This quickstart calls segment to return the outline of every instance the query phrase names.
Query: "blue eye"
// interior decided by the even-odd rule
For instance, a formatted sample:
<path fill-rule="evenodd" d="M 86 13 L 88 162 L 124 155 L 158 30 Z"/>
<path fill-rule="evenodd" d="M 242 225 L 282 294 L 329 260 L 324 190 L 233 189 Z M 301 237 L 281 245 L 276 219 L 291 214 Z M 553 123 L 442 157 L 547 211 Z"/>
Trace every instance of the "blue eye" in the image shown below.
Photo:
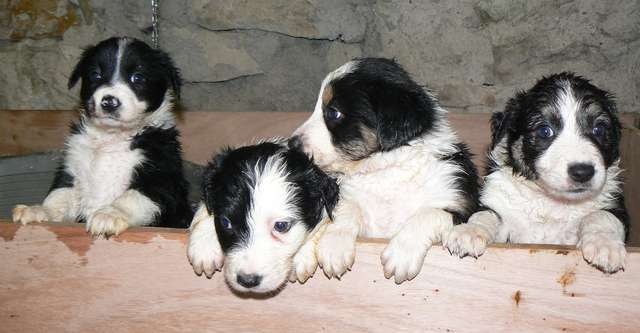
<path fill-rule="evenodd" d="M 289 231 L 291 228 L 292 224 L 291 222 L 283 221 L 276 221 L 273 228 L 276 232 L 283 233 L 285 233 Z"/>
<path fill-rule="evenodd" d="M 604 136 L 605 132 L 605 127 L 602 125 L 600 124 L 593 127 L 592 132 L 593 135 L 598 138 L 602 138 Z"/>
<path fill-rule="evenodd" d="M 227 217 L 223 216 L 219 218 L 221 226 L 225 229 L 228 230 L 232 229 L 232 224 L 230 220 Z"/>
<path fill-rule="evenodd" d="M 100 72 L 96 70 L 95 70 L 91 72 L 89 76 L 90 80 L 95 81 L 102 79 L 102 76 Z"/>
<path fill-rule="evenodd" d="M 344 114 L 339 111 L 334 107 L 330 107 L 326 110 L 325 115 L 328 120 L 335 121 L 342 120 L 340 119 L 344 118 Z"/>
<path fill-rule="evenodd" d="M 143 83 L 145 81 L 145 77 L 140 73 L 136 72 L 131 75 L 130 80 L 132 83 L 137 84 Z"/>
<path fill-rule="evenodd" d="M 551 138 L 555 134 L 553 129 L 549 126 L 545 125 L 538 128 L 536 131 L 537 136 L 544 139 Z"/>

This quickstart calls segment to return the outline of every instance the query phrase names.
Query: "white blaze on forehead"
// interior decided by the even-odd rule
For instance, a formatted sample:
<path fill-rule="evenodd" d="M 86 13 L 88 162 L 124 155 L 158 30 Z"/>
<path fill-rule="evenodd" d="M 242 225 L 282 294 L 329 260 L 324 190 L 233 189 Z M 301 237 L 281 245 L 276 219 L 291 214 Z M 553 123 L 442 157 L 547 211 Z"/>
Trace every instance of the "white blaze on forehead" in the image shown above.
<path fill-rule="evenodd" d="M 308 232 L 300 219 L 300 213 L 298 205 L 295 201 L 296 186 L 287 180 L 287 172 L 282 155 L 276 155 L 268 158 L 263 168 L 257 167 L 250 167 L 245 171 L 253 181 L 250 185 L 252 203 L 246 218 L 249 232 L 246 242 L 228 253 L 226 258 L 225 275 L 227 280 L 234 289 L 242 291 L 246 289 L 237 283 L 237 274 L 255 274 L 262 277 L 262 281 L 259 286 L 250 290 L 257 292 L 265 292 L 274 290 L 284 283 L 289 274 L 293 256 L 305 240 Z M 286 233 L 278 234 L 273 230 L 273 224 L 277 221 L 285 221 L 294 223 L 293 227 Z"/>
<path fill-rule="evenodd" d="M 544 186 L 557 194 L 571 190 L 575 187 L 570 178 L 568 172 L 569 165 L 577 163 L 593 164 L 596 172 L 591 182 L 591 191 L 599 191 L 606 180 L 604 161 L 597 146 L 581 133 L 590 131 L 587 129 L 582 129 L 578 120 L 582 107 L 581 102 L 575 95 L 569 83 L 565 82 L 561 91 L 559 91 L 558 98 L 554 105 L 561 119 L 562 128 L 556 129 L 556 137 L 546 151 L 541 155 L 536 163 L 537 171 Z"/>
<path fill-rule="evenodd" d="M 118 48 L 116 56 L 116 65 L 114 71 L 111 82 L 112 84 L 118 82 L 120 79 L 120 74 L 121 64 L 124 53 L 125 50 L 128 43 L 128 39 L 126 38 L 122 38 L 118 40 Z"/>
<path fill-rule="evenodd" d="M 351 61 L 346 63 L 326 76 L 323 81 L 320 89 L 314 111 L 310 118 L 297 129 L 292 135 L 300 137 L 303 143 L 303 148 L 306 153 L 313 156 L 316 163 L 321 167 L 325 167 L 332 163 L 339 157 L 338 153 L 332 143 L 331 139 L 331 135 L 324 122 L 323 111 L 323 95 L 327 86 L 333 81 L 345 75 L 354 71 L 357 65 L 358 61 Z"/>

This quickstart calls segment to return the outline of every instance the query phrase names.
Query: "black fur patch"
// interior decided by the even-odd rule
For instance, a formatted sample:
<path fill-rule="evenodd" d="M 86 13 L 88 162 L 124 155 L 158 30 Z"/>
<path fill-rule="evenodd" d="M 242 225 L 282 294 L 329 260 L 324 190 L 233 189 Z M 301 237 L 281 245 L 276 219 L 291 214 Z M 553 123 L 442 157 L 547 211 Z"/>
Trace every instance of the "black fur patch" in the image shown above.
<path fill-rule="evenodd" d="M 437 102 L 430 96 L 414 81 L 404 69 L 393 60 L 381 58 L 363 58 L 353 60 L 356 64 L 354 70 L 336 79 L 329 83 L 332 94 L 331 99 L 324 106 L 324 118 L 332 137 L 333 144 L 348 158 L 352 160 L 362 159 L 378 151 L 388 151 L 407 144 L 411 140 L 433 129 L 438 119 L 436 114 Z M 327 113 L 333 110 L 337 110 L 345 116 L 337 122 L 327 118 Z"/>
<path fill-rule="evenodd" d="M 457 210 L 447 209 L 454 216 L 454 224 L 466 223 L 468 219 L 477 209 L 479 205 L 479 190 L 480 188 L 477 170 L 471 159 L 472 155 L 467 146 L 463 143 L 459 143 L 455 146 L 459 149 L 456 153 L 439 158 L 445 161 L 451 161 L 461 168 L 461 171 L 456 174 L 456 181 L 454 186 L 462 193 L 464 193 L 463 198 L 464 203 L 462 204 L 463 210 Z"/>
<path fill-rule="evenodd" d="M 293 183 L 296 189 L 294 197 L 289 199 L 298 207 L 303 219 L 294 223 L 303 223 L 309 232 L 321 221 L 323 209 L 325 208 L 330 216 L 338 200 L 339 190 L 336 181 L 325 174 L 302 152 L 295 150 L 288 150 L 285 145 L 267 142 L 251 146 L 243 147 L 233 150 L 228 148 L 214 157 L 205 170 L 202 183 L 203 199 L 210 214 L 214 215 L 216 230 L 222 249 L 226 252 L 235 247 L 243 245 L 250 232 L 247 222 L 247 216 L 251 208 L 253 197 L 252 188 L 255 176 L 255 166 L 261 171 L 269 158 L 279 154 L 283 160 L 287 174 L 287 181 Z M 223 228 L 221 218 L 228 218 L 233 226 L 229 229 Z"/>

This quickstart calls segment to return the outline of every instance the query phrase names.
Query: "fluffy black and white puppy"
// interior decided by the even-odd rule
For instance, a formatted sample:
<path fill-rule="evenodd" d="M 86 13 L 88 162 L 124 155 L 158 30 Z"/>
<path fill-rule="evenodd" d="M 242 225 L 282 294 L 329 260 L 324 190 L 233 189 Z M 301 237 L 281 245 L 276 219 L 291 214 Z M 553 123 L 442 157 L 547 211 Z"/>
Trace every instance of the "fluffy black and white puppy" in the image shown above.
<path fill-rule="evenodd" d="M 42 205 L 31 206 L 19 205 L 14 208 L 13 221 L 23 223 L 53 221 L 85 221 L 87 230 L 93 235 L 111 236 L 119 234 L 130 226 L 149 225 L 171 227 L 185 227 L 193 214 L 187 200 L 188 184 L 183 176 L 181 150 L 172 110 L 174 97 L 178 96 L 181 82 L 178 71 L 170 58 L 165 52 L 153 49 L 143 42 L 132 38 L 111 38 L 85 50 L 79 62 L 71 74 L 68 84 L 69 89 L 82 80 L 80 94 L 81 112 L 79 122 L 72 125 L 71 132 L 66 141 L 65 158 Z"/>
<path fill-rule="evenodd" d="M 487 244 L 493 242 L 537 243 L 578 245 L 586 261 L 606 272 L 614 272 L 623 268 L 626 253 L 624 243 L 628 228 L 628 217 L 624 204 L 619 164 L 620 125 L 616 115 L 616 106 L 610 94 L 594 86 L 587 80 L 572 73 L 562 73 L 540 79 L 529 91 L 519 93 L 509 101 L 504 112 L 495 113 L 491 120 L 492 140 L 489 156 L 488 172 L 480 201 L 486 209 L 474 214 L 466 225 L 455 228 L 446 244 L 450 251 L 461 256 L 469 255 L 477 256 L 483 253 Z"/>
<path fill-rule="evenodd" d="M 224 274 L 229 285 L 235 290 L 242 292 L 266 293 L 277 290 L 288 279 L 304 282 L 315 270 L 317 263 L 314 251 L 317 238 L 322 229 L 321 219 L 326 215 L 330 216 L 338 200 L 338 184 L 323 172 L 302 152 L 288 149 L 283 139 L 224 151 L 216 156 L 208 166 L 203 177 L 203 200 L 193 219 L 188 247 L 188 257 L 197 275 L 204 273 L 209 277 L 224 264 Z"/>
<path fill-rule="evenodd" d="M 291 144 L 302 147 L 322 169 L 340 174 L 341 200 L 334 213 L 334 221 L 328 225 L 317 246 L 318 261 L 327 276 L 340 277 L 354 263 L 356 236 L 392 238 L 381 256 L 385 277 L 395 276 L 396 284 L 412 279 L 419 273 L 428 249 L 450 231 L 455 223 L 465 222 L 477 207 L 478 183 L 477 174 L 466 146 L 457 138 L 436 98 L 413 81 L 403 68 L 392 60 L 377 58 L 362 58 L 349 62 L 327 75 L 322 84 L 314 112 L 306 122 L 295 131 Z"/>

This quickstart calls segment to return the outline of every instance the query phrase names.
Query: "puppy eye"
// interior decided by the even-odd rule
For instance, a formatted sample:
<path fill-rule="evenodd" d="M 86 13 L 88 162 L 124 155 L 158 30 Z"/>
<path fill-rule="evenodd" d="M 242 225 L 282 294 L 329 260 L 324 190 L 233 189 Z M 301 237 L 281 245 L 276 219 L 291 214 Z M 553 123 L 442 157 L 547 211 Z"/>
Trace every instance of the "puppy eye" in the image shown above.
<path fill-rule="evenodd" d="M 89 75 L 89 79 L 92 81 L 97 81 L 103 78 L 100 72 L 96 70 L 93 70 Z"/>
<path fill-rule="evenodd" d="M 328 120 L 333 121 L 338 121 L 344 118 L 344 114 L 334 107 L 328 107 L 325 112 L 325 116 Z"/>
<path fill-rule="evenodd" d="M 604 136 L 605 132 L 605 126 L 601 124 L 597 124 L 599 125 L 594 126 L 592 130 L 592 134 L 596 137 L 598 138 L 602 138 Z"/>
<path fill-rule="evenodd" d="M 137 84 L 143 83 L 145 81 L 145 77 L 140 73 L 136 73 L 138 72 L 131 74 L 130 80 L 132 83 Z"/>
<path fill-rule="evenodd" d="M 553 129 L 550 126 L 546 125 L 538 128 L 536 131 L 537 136 L 541 138 L 546 139 L 551 138 L 555 134 Z"/>
<path fill-rule="evenodd" d="M 223 229 L 230 230 L 232 229 L 232 224 L 230 220 L 227 217 L 223 216 L 221 217 L 220 218 L 220 223 Z"/>
<path fill-rule="evenodd" d="M 283 221 L 276 221 L 273 228 L 276 232 L 283 233 L 285 233 L 289 231 L 291 228 L 292 224 L 291 222 Z"/>

